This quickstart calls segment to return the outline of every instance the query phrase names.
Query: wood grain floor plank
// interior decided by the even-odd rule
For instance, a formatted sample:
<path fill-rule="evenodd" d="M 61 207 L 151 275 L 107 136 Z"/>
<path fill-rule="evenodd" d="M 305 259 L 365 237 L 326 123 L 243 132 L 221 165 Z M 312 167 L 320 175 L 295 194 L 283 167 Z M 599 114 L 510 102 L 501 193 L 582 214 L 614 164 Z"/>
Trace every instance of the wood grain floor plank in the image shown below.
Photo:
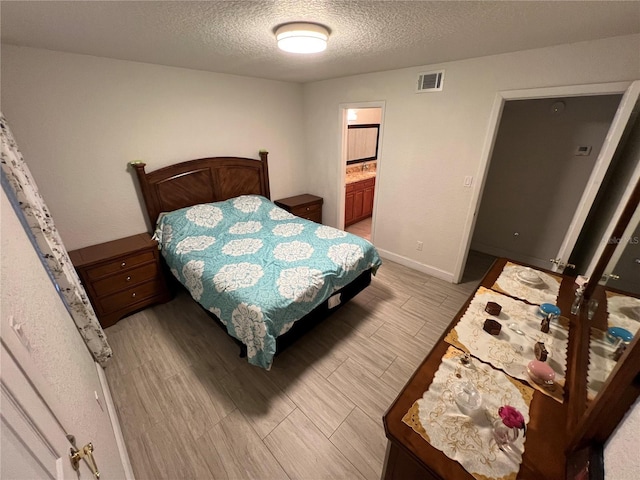
<path fill-rule="evenodd" d="M 376 376 L 381 375 L 395 359 L 396 355 L 393 350 L 384 345 L 371 340 L 371 338 L 361 335 L 347 324 L 332 318 L 328 322 L 324 323 L 318 327 L 318 334 L 325 336 L 334 336 L 336 339 L 336 349 L 346 357 L 354 359 Z"/>
<path fill-rule="evenodd" d="M 383 305 L 376 305 L 372 303 L 376 308 L 372 310 L 371 315 L 385 323 L 392 324 L 409 335 L 415 335 L 425 324 L 425 322 L 421 316 L 420 312 L 415 312 L 405 309 L 404 306 L 408 303 L 415 299 L 412 297 L 399 308 L 395 306 Z"/>
<path fill-rule="evenodd" d="M 398 356 L 380 378 L 398 394 L 400 392 L 414 372 L 416 367 L 411 363 Z"/>
<path fill-rule="evenodd" d="M 330 440 L 339 450 L 362 474 L 366 478 L 370 480 L 378 480 L 381 476 L 387 441 L 385 435 L 382 421 L 375 422 L 357 407 L 356 407 L 330 438 Z"/>
<path fill-rule="evenodd" d="M 190 368 L 166 380 L 164 386 L 166 390 L 161 396 L 163 410 L 167 416 L 173 416 L 177 417 L 194 438 L 198 438 L 237 408 L 225 391 L 213 382 L 208 382 L 205 388 L 206 376 L 206 371 L 202 369 L 198 370 Z M 211 387 L 219 387 L 214 391 L 210 391 Z"/>
<path fill-rule="evenodd" d="M 223 378 L 221 382 L 229 396 L 242 412 L 247 420 L 253 427 L 260 438 L 264 438 L 285 418 L 297 407 L 269 377 L 269 372 L 248 364 L 244 367 L 240 368 L 235 372 Z"/>
<path fill-rule="evenodd" d="M 202 455 L 196 454 L 199 445 L 179 423 L 174 422 L 170 417 L 154 425 L 154 426 L 134 439 L 130 445 L 130 458 L 136 479 L 141 480 L 211 479 L 214 475 L 207 465 Z"/>
<path fill-rule="evenodd" d="M 199 440 L 197 451 L 206 463 L 214 478 L 234 480 L 241 479 L 288 480 L 288 476 L 264 443 L 252 428 L 240 411 L 236 410 L 216 425 Z"/>
<path fill-rule="evenodd" d="M 429 348 L 424 343 L 412 336 L 400 330 L 394 326 L 389 324 L 385 324 L 370 338 L 372 340 L 391 349 L 408 362 L 417 367 L 424 358 L 429 352 Z"/>
<path fill-rule="evenodd" d="M 396 396 L 396 392 L 379 378 L 352 359 L 348 359 L 333 373 L 329 376 L 328 380 L 332 384 L 375 421 L 381 419 L 384 413 Z"/>
<path fill-rule="evenodd" d="M 370 303 L 364 304 L 360 304 L 356 302 L 349 302 L 332 316 L 348 325 L 361 335 L 368 337 L 372 335 L 385 321 L 373 314 L 376 310 L 375 299 L 372 299 Z"/>
<path fill-rule="evenodd" d="M 334 433 L 351 412 L 355 405 L 318 372 L 312 368 L 296 378 L 282 375 L 282 370 L 274 369 L 271 373 L 272 379 L 282 390 L 315 425 L 327 437 Z"/>
<path fill-rule="evenodd" d="M 299 409 L 296 409 L 272 432 L 265 438 L 264 442 L 292 480 L 312 479 L 317 480 L 340 480 L 360 480 L 365 479 L 360 473 Z"/>

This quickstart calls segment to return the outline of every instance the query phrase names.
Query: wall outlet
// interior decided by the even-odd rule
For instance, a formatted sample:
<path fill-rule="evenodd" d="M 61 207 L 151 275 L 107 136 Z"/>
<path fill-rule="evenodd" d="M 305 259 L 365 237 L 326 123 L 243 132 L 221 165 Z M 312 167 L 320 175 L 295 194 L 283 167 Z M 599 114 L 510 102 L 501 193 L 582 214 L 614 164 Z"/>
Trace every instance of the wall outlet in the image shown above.
<path fill-rule="evenodd" d="M 417 241 L 416 250 L 421 251 L 423 250 L 423 242 L 421 241 Z"/>
<path fill-rule="evenodd" d="M 471 176 L 465 176 L 463 186 L 469 188 L 467 187 L 471 187 L 473 179 L 473 177 Z"/>

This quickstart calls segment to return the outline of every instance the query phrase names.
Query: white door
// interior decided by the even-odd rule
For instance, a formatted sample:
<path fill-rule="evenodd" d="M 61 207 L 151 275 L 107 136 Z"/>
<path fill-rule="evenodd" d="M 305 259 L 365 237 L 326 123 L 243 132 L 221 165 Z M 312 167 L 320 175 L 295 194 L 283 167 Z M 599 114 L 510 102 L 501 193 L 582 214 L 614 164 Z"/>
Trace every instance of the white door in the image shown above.
<path fill-rule="evenodd" d="M 617 147 L 637 101 L 640 96 L 640 81 L 635 81 L 626 91 L 617 110 L 589 180 L 587 187 L 582 196 L 577 209 L 566 233 L 552 268 L 553 271 L 562 271 L 567 263 L 578 239 L 579 235 L 588 215 Z"/>
<path fill-rule="evenodd" d="M 28 479 L 46 479 L 67 480 L 75 478 L 90 478 L 94 477 L 82 461 L 77 474 L 72 467 L 70 459 L 71 446 L 58 420 L 49 409 L 2 342 L 1 347 L 1 361 L 2 369 L 0 376 L 2 410 L 1 414 L 0 437 L 2 460 L 0 467 L 0 477 L 7 480 Z"/>
<path fill-rule="evenodd" d="M 2 389 L 2 401 L 0 408 L 2 423 L 1 478 L 31 479 L 50 478 L 76 478 L 76 473 L 68 471 L 70 446 L 64 435 L 70 434 L 75 436 L 78 448 L 93 443 L 95 458 L 103 479 L 121 479 L 130 477 L 126 450 L 116 435 L 114 428 L 118 431 L 116 413 L 110 410 L 110 395 L 101 382 L 101 373 L 93 359 L 24 229 L 3 189 L 0 195 L 1 205 L 0 240 L 1 244 L 0 335 L 2 350 L 0 377 Z M 80 479 L 91 480 L 93 476 L 82 461 Z"/>

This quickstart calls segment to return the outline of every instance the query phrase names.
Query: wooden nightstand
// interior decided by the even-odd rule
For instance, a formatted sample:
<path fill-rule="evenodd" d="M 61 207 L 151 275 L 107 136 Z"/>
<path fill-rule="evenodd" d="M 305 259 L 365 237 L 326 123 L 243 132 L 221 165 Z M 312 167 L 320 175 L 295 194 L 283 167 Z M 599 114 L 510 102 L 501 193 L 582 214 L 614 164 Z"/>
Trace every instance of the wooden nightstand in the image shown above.
<path fill-rule="evenodd" d="M 153 304 L 168 301 L 171 297 L 163 275 L 156 241 L 152 240 L 149 234 L 144 233 L 72 251 L 69 255 L 79 275 L 101 324 L 104 328 L 109 327 L 128 314 Z"/>
<path fill-rule="evenodd" d="M 320 197 L 308 194 L 304 194 L 300 195 L 277 200 L 273 203 L 295 215 L 318 223 L 322 223 L 322 209 L 323 199 Z"/>

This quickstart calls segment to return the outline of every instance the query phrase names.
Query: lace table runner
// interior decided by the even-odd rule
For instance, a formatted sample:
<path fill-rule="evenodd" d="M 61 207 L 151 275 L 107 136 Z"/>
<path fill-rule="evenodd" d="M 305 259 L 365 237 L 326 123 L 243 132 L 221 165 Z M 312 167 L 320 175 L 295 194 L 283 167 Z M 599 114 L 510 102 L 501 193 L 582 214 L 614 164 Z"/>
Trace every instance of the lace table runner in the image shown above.
<path fill-rule="evenodd" d="M 533 304 L 537 304 L 548 303 L 555 304 L 558 297 L 561 281 L 561 277 L 545 273 L 541 271 L 509 262 L 507 262 L 498 278 L 492 288 L 493 290 L 519 298 Z"/>
<path fill-rule="evenodd" d="M 516 378 L 525 381 L 538 390 L 562 403 L 568 339 L 568 321 L 551 322 L 549 334 L 540 331 L 541 316 L 537 313 L 538 307 L 490 290 L 483 287 L 479 287 L 467 310 L 452 330 L 448 332 L 444 340 Z M 553 385 L 539 385 L 530 378 L 527 372 L 527 364 L 535 359 L 534 348 L 536 342 L 543 342 L 549 354 L 546 361 L 557 374 Z M 482 329 L 486 318 L 493 318 L 502 325 L 500 335 L 492 335 Z M 503 307 L 499 316 L 491 316 L 484 310 L 488 301 L 496 302 Z"/>
<path fill-rule="evenodd" d="M 588 399 L 593 399 L 602 388 L 612 371 L 615 367 L 617 362 L 612 358 L 615 348 L 606 338 L 606 332 L 592 327 L 590 333 L 589 361 L 587 380 Z"/>
<path fill-rule="evenodd" d="M 525 439 L 521 434 L 514 444 L 514 453 L 506 453 L 500 450 L 493 439 L 492 428 L 493 421 L 498 418 L 498 408 L 503 405 L 510 405 L 517 408 L 523 415 L 527 424 L 529 420 L 529 407 L 533 394 L 532 389 L 483 363 L 473 360 L 470 367 L 461 366 L 460 358 L 464 353 L 450 346 L 445 354 L 430 386 L 421 399 L 417 400 L 405 415 L 402 420 L 434 447 L 441 451 L 448 457 L 456 461 L 477 480 L 499 479 L 504 480 L 516 478 L 522 461 Z M 456 382 L 471 381 L 482 396 L 482 403 L 480 409 L 469 416 L 462 413 L 453 399 L 452 387 Z"/>

